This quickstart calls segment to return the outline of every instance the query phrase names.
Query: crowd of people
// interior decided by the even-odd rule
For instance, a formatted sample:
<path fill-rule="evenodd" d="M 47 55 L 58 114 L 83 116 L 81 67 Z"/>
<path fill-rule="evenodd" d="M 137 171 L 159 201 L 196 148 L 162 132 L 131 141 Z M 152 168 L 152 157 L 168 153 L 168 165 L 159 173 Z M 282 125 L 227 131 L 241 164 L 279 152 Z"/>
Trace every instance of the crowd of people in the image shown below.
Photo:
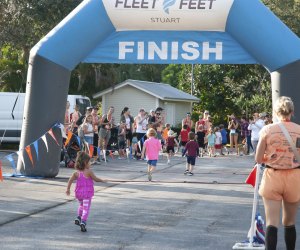
<path fill-rule="evenodd" d="M 144 143 L 147 138 L 146 134 L 149 128 L 153 128 L 156 132 L 156 137 L 161 141 L 162 149 L 167 155 L 167 163 L 170 163 L 172 157 L 175 153 L 183 151 L 187 142 L 189 141 L 189 132 L 194 132 L 196 140 L 198 144 L 200 157 L 207 155 L 211 157 L 222 156 L 229 154 L 246 155 L 251 154 L 255 154 L 259 138 L 259 132 L 265 125 L 272 122 L 270 117 L 265 113 L 254 113 L 252 117 L 248 119 L 244 116 L 238 118 L 233 114 L 227 116 L 228 120 L 226 125 L 222 124 L 217 125 L 213 123 L 213 119 L 208 110 L 199 114 L 199 118 L 195 123 L 191 118 L 190 112 L 182 119 L 180 131 L 176 134 L 172 129 L 173 124 L 165 123 L 165 118 L 164 109 L 160 107 L 152 110 L 148 113 L 145 109 L 141 108 L 136 116 L 132 116 L 129 107 L 124 107 L 118 119 L 115 118 L 114 107 L 110 107 L 105 114 L 98 116 L 98 106 L 87 107 L 85 114 L 80 114 L 77 107 L 74 108 L 75 111 L 71 114 L 68 113 L 68 102 L 67 105 L 65 123 L 66 131 L 70 130 L 88 144 L 100 148 L 103 152 L 107 151 L 112 134 L 112 130 L 116 131 L 114 141 L 117 147 L 119 159 L 126 159 L 131 155 L 136 159 L 142 159 L 142 151 Z M 95 162 L 100 163 L 99 153 L 95 149 L 94 154 Z"/>

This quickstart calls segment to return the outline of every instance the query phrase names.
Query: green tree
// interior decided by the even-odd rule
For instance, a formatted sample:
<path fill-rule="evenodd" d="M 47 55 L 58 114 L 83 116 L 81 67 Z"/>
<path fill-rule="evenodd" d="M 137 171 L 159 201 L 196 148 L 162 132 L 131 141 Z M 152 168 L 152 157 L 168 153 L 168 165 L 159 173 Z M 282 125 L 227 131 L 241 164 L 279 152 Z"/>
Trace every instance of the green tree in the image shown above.
<path fill-rule="evenodd" d="M 298 0 L 263 0 L 264 4 L 269 7 L 271 11 L 275 13 L 294 33 L 300 36 L 300 1 Z"/>
<path fill-rule="evenodd" d="M 10 78 L 16 73 L 14 71 L 18 70 L 21 79 L 19 82 L 23 82 L 23 90 L 25 87 L 25 82 L 23 80 L 27 73 L 28 61 L 30 49 L 57 24 L 72 10 L 82 1 L 80 0 L 54 0 L 50 1 L 46 0 L 2 0 L 0 3 L 0 46 L 2 53 L 0 56 L 1 65 L 0 69 L 1 83 L 1 87 L 8 90 L 12 91 L 15 89 L 9 86 L 16 84 L 15 81 L 19 79 Z M 8 47 L 10 54 L 14 54 L 15 58 L 10 58 L 6 51 Z M 9 61 L 14 59 L 14 63 Z M 11 66 L 16 63 L 15 67 Z M 21 83 L 17 83 L 18 86 Z"/>
<path fill-rule="evenodd" d="M 215 125 L 216 124 L 227 121 L 227 115 L 233 113 L 239 116 L 244 115 L 248 115 L 255 111 L 261 112 L 264 111 L 269 112 L 271 108 L 271 94 L 270 75 L 264 68 L 259 65 L 194 65 L 194 95 L 200 99 L 200 103 L 194 105 L 194 112 L 201 113 L 207 108 L 213 115 Z M 184 65 L 178 79 L 180 89 L 190 94 L 192 73 L 191 65 Z"/>

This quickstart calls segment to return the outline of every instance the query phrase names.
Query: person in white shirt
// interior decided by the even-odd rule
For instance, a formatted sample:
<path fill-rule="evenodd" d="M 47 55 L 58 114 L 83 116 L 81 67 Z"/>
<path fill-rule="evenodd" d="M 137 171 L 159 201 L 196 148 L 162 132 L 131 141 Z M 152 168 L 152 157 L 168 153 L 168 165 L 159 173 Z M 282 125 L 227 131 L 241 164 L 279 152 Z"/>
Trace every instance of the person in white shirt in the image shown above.
<path fill-rule="evenodd" d="M 215 129 L 214 129 L 216 137 L 215 142 L 215 152 L 216 152 L 220 153 L 218 154 L 221 155 L 222 143 L 222 135 L 220 131 L 220 128 L 219 127 L 215 127 Z"/>
<path fill-rule="evenodd" d="M 265 113 L 259 113 L 261 114 L 255 113 L 253 115 L 253 120 L 250 120 L 248 128 L 248 130 L 251 130 L 251 142 L 253 147 L 254 153 L 255 154 L 259 139 L 259 133 L 261 130 L 265 125 L 264 119 L 265 117 Z"/>

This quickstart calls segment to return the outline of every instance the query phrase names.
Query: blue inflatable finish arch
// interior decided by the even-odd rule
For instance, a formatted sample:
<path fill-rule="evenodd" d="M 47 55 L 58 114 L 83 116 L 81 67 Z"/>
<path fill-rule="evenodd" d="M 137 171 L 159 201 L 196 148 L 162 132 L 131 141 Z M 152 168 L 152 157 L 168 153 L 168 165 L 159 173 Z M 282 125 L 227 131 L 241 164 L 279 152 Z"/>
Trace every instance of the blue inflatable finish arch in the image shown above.
<path fill-rule="evenodd" d="M 300 93 L 300 88 L 298 82 L 300 78 L 300 39 L 258 0 L 85 0 L 32 49 L 30 54 L 23 124 L 20 147 L 23 148 L 39 138 L 57 121 L 63 122 L 71 72 L 80 62 L 93 63 L 111 63 L 188 64 L 261 64 L 271 73 L 273 102 L 281 95 L 287 95 L 292 97 L 296 105 L 295 119 L 300 123 L 300 103 L 297 99 L 296 94 Z M 28 176 L 54 177 L 58 174 L 60 150 L 54 145 L 49 145 L 49 151 L 39 152 L 39 160 L 34 168 L 24 168 L 22 162 L 18 161 L 18 170 Z M 29 159 L 24 159 L 25 165 L 30 164 Z"/>

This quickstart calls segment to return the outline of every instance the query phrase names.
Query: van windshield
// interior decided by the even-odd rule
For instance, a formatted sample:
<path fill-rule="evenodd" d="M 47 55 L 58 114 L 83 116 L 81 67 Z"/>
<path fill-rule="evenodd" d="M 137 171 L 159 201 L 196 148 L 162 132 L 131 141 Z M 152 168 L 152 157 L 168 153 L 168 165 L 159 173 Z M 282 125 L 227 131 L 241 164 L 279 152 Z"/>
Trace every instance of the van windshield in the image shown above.
<path fill-rule="evenodd" d="M 79 110 L 81 114 L 85 114 L 85 112 L 86 108 L 91 106 L 90 100 L 88 99 L 80 98 L 76 98 L 76 103 L 79 107 Z"/>

